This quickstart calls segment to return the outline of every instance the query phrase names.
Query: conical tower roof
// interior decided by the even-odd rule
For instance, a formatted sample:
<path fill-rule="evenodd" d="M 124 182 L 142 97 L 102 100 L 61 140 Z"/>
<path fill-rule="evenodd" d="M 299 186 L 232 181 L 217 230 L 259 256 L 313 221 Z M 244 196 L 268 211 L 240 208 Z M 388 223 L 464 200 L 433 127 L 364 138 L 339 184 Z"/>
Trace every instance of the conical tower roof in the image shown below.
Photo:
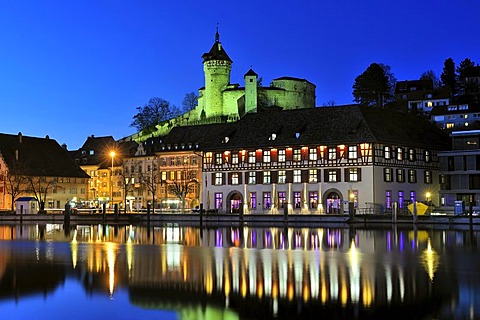
<path fill-rule="evenodd" d="M 231 63 L 233 62 L 228 55 L 224 49 L 220 41 L 220 37 L 218 31 L 218 29 L 215 35 L 215 42 L 209 52 L 202 55 L 203 61 L 204 62 L 214 60 L 220 60 L 227 61 Z"/>

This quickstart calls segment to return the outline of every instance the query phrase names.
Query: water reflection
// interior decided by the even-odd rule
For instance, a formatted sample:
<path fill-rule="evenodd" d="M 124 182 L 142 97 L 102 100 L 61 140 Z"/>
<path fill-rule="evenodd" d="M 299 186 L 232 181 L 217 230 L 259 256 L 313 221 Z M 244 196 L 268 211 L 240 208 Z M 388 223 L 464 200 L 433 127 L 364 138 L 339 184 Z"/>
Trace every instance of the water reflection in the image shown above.
<path fill-rule="evenodd" d="M 173 225 L 148 229 L 136 226 L 110 226 L 102 225 L 78 226 L 65 231 L 61 225 L 0 225 L 0 239 L 9 241 L 0 241 L 0 298 L 5 299 L 19 299 L 30 292 L 42 292 L 46 297 L 67 279 L 78 279 L 87 293 L 102 292 L 110 299 L 115 299 L 117 290 L 126 289 L 133 304 L 152 309 L 174 309 L 185 316 L 195 314 L 198 319 L 198 309 L 191 304 L 207 306 L 199 309 L 226 317 L 307 317 L 321 314 L 348 318 L 379 317 L 394 313 L 398 315 L 410 312 L 414 307 L 419 318 L 442 317 L 480 318 L 480 280 L 477 275 L 480 264 L 478 233 L 473 231 L 390 229 L 318 228 L 254 228 L 248 227 L 212 228 L 180 227 Z"/>

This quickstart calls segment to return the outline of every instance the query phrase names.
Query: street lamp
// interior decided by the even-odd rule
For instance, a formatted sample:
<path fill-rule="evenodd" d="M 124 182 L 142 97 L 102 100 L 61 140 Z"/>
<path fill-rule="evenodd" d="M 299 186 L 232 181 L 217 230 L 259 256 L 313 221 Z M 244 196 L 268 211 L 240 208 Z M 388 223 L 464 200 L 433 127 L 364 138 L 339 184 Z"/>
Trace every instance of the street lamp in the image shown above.
<path fill-rule="evenodd" d="M 426 192 L 427 206 L 427 207 L 430 211 L 431 203 L 431 194 L 430 192 Z"/>
<path fill-rule="evenodd" d="M 109 154 L 112 160 L 111 167 L 110 183 L 111 191 L 111 204 L 113 207 L 113 176 L 114 162 L 114 158 L 116 154 L 115 151 L 111 151 L 110 154 Z"/>

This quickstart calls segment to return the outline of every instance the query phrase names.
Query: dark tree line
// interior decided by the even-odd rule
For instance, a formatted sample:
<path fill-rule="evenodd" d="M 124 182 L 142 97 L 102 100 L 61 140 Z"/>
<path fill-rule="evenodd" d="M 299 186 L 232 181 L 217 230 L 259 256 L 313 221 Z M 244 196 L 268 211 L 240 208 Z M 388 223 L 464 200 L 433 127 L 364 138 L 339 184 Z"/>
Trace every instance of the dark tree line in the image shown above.
<path fill-rule="evenodd" d="M 383 107 L 388 103 L 394 100 L 394 93 L 396 80 L 391 70 L 391 67 L 380 63 L 372 63 L 363 73 L 356 77 L 353 86 L 353 93 L 354 101 L 364 106 L 377 107 Z M 464 59 L 457 68 L 454 61 L 451 57 L 445 60 L 442 72 L 439 79 L 436 75 L 433 70 L 428 70 L 421 74 L 420 80 L 431 80 L 435 89 L 444 86 L 450 88 L 452 96 L 463 95 L 467 95 L 472 92 L 471 85 L 464 80 L 470 70 L 478 65 L 468 58 Z"/>

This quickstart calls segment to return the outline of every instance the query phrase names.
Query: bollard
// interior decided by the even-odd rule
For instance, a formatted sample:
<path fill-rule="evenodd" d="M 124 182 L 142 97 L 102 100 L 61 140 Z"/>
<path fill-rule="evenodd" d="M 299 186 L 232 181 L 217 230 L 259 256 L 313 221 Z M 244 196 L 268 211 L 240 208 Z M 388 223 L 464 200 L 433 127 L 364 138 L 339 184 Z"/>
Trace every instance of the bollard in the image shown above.
<path fill-rule="evenodd" d="M 119 218 L 119 211 L 118 204 L 114 204 L 114 220 L 117 222 Z"/>
<path fill-rule="evenodd" d="M 68 226 L 70 222 L 71 208 L 72 207 L 68 204 L 65 204 L 64 219 L 64 224 Z"/>
<path fill-rule="evenodd" d="M 102 210 L 102 218 L 104 224 L 106 221 L 106 203 L 103 203 Z"/>
<path fill-rule="evenodd" d="M 147 204 L 147 223 L 150 224 L 150 215 L 151 205 L 149 204 Z"/>
<path fill-rule="evenodd" d="M 397 223 L 397 219 L 398 203 L 396 202 L 395 201 L 393 205 L 392 216 L 392 224 L 396 224 Z"/>
<path fill-rule="evenodd" d="M 349 202 L 348 205 L 349 218 L 350 222 L 353 222 L 354 218 L 354 202 Z"/>
<path fill-rule="evenodd" d="M 288 221 L 288 204 L 286 201 L 284 204 L 284 221 Z"/>
<path fill-rule="evenodd" d="M 413 208 L 413 223 L 416 224 L 417 222 L 417 203 L 415 200 Z"/>

